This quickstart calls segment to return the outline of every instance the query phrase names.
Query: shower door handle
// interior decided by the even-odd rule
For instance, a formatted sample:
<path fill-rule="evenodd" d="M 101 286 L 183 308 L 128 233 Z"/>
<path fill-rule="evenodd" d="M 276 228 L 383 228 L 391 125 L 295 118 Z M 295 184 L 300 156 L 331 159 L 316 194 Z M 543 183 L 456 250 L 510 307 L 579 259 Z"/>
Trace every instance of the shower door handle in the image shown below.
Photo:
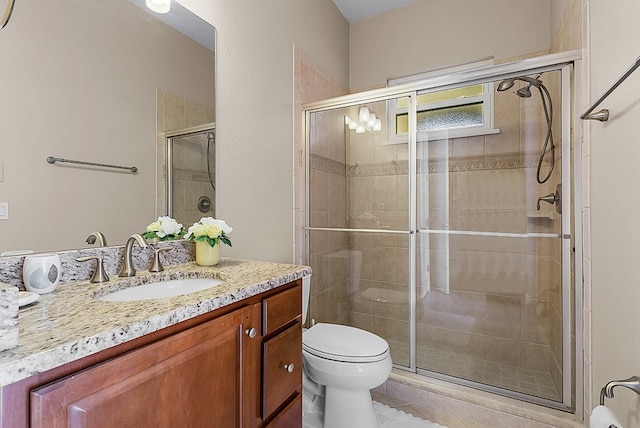
<path fill-rule="evenodd" d="M 540 211 L 540 202 L 542 201 L 550 204 L 555 205 L 557 212 L 561 214 L 561 196 L 562 192 L 561 187 L 561 183 L 559 183 L 556 188 L 556 192 L 537 198 L 537 210 Z"/>

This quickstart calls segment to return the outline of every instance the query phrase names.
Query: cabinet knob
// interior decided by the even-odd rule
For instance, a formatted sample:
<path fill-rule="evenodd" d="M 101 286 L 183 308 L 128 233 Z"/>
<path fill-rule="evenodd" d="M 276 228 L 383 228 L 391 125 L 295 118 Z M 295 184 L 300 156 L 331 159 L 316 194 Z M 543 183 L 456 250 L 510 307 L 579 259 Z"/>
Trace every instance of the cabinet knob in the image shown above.
<path fill-rule="evenodd" d="M 284 367 L 287 372 L 291 373 L 293 372 L 295 367 L 293 363 L 288 363 L 290 364 L 285 364 Z"/>
<path fill-rule="evenodd" d="M 250 338 L 252 339 L 256 337 L 257 333 L 257 331 L 255 328 L 251 328 L 246 330 L 245 331 L 246 335 Z"/>

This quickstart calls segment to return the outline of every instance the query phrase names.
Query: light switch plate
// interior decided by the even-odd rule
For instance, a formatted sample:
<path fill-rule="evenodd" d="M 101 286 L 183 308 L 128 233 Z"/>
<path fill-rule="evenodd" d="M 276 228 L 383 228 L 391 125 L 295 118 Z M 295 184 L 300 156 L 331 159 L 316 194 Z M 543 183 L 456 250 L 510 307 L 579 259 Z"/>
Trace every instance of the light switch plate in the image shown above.
<path fill-rule="evenodd" d="M 8 213 L 8 202 L 0 202 L 0 220 L 6 220 L 9 218 Z"/>

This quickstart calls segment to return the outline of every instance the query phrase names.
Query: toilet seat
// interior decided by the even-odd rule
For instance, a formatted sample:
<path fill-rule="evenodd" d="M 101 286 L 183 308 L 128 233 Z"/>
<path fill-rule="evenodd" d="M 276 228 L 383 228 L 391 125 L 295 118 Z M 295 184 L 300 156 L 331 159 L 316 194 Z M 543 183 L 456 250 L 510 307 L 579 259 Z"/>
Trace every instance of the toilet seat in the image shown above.
<path fill-rule="evenodd" d="M 389 356 L 389 345 L 384 339 L 370 332 L 348 326 L 333 324 L 318 323 L 303 333 L 303 350 L 318 357 L 341 362 L 364 363 L 381 361 Z"/>

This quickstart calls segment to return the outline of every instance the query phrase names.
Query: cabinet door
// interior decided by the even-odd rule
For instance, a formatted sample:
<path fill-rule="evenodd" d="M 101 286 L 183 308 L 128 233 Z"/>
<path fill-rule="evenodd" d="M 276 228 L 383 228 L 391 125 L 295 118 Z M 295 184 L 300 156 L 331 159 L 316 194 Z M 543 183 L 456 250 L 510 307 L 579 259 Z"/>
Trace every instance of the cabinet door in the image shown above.
<path fill-rule="evenodd" d="M 292 401 L 270 422 L 264 428 L 285 428 L 302 427 L 302 395 L 298 394 L 296 398 Z"/>
<path fill-rule="evenodd" d="M 31 427 L 120 427 L 239 427 L 256 412 L 256 407 L 250 398 L 259 386 L 259 370 L 255 370 L 256 346 L 244 331 L 259 323 L 259 304 L 231 313 L 55 382 L 31 392 Z"/>

